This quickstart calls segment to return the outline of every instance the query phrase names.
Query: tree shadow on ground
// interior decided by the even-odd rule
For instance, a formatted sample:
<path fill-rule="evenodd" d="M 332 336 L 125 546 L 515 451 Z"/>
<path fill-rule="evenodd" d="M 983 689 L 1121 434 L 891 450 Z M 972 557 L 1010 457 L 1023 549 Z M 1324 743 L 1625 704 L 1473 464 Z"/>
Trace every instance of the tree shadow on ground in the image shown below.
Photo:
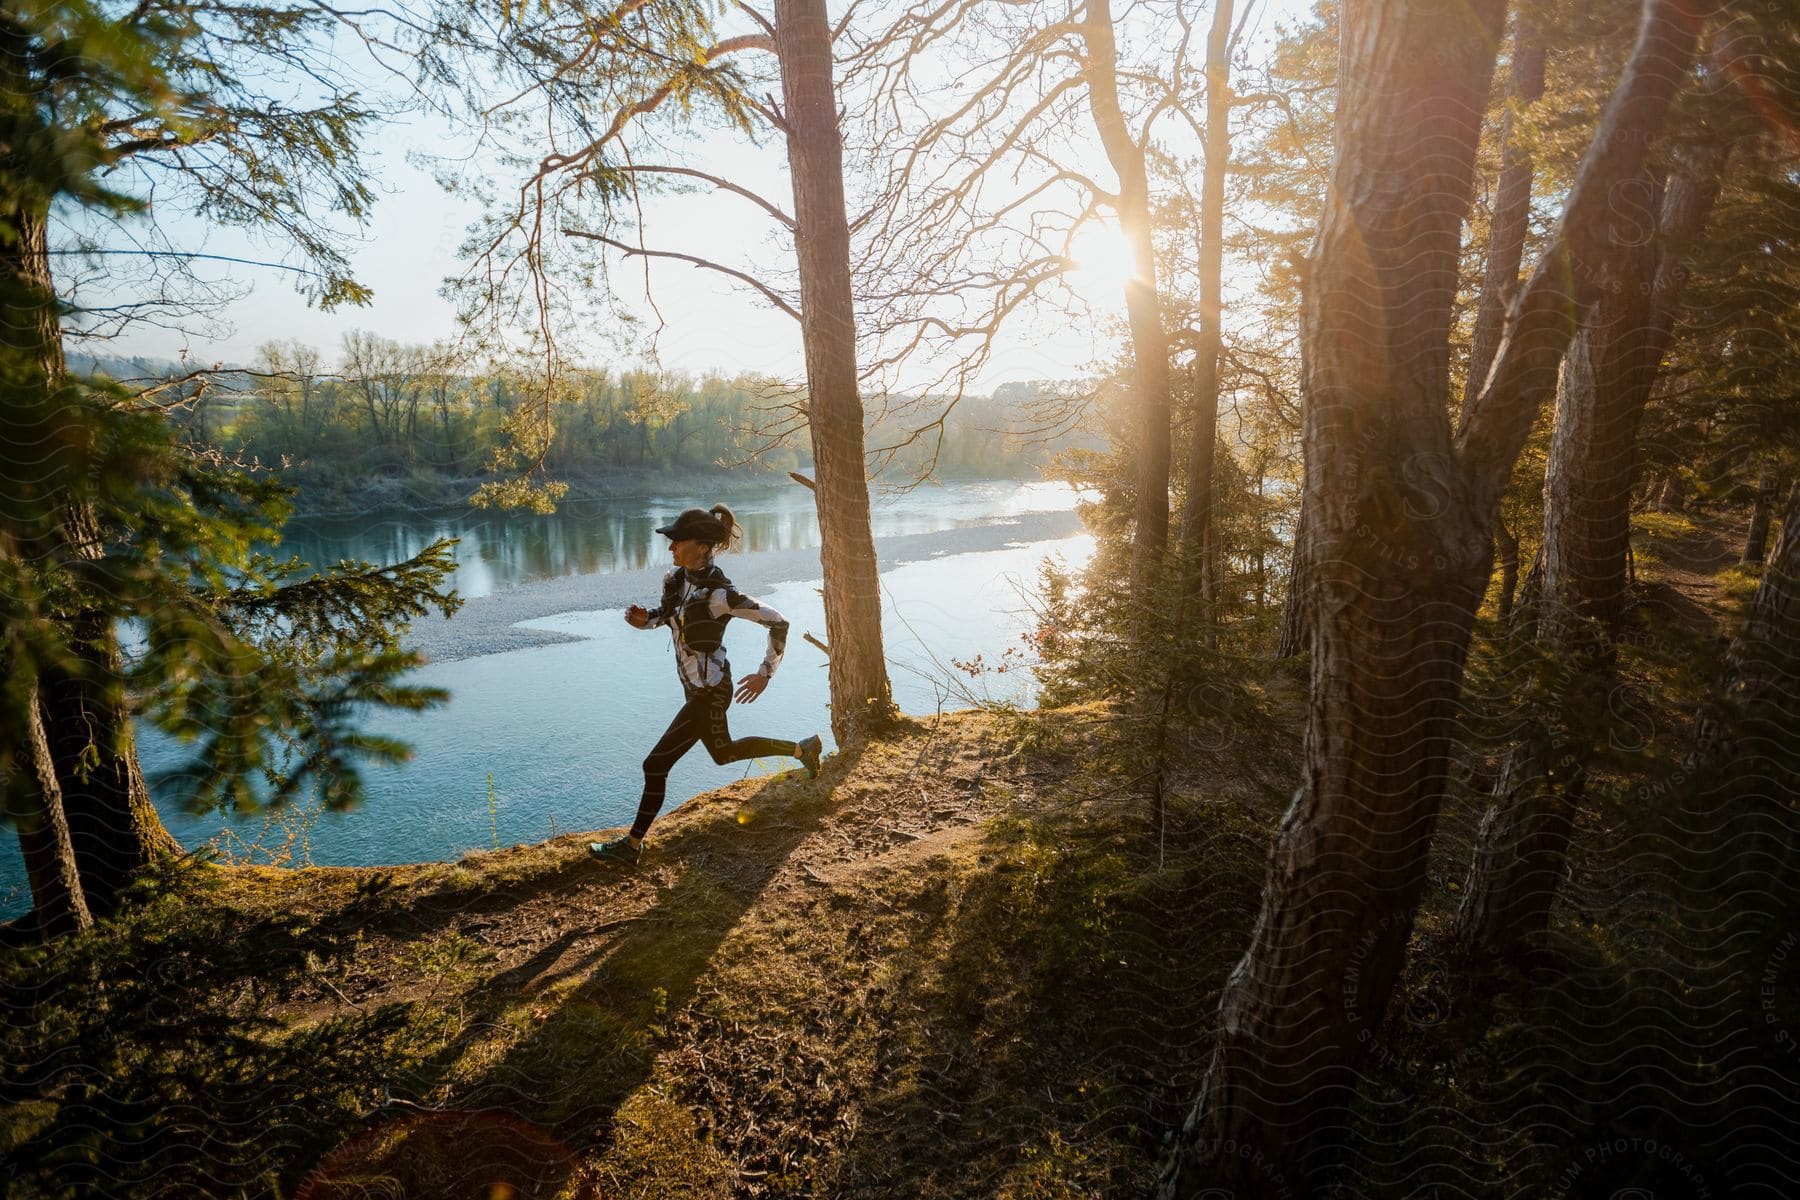
<path fill-rule="evenodd" d="M 817 831 L 833 807 L 830 784 L 855 769 L 860 750 L 834 755 L 817 783 L 769 781 L 732 786 L 664 820 L 639 867 L 621 869 L 587 861 L 554 874 L 570 887 L 586 876 L 602 880 L 596 917 L 608 912 L 628 915 L 572 926 L 521 963 L 483 980 L 459 997 L 461 1029 L 409 1076 L 415 1094 L 432 1097 L 430 1106 L 378 1113 L 328 1153 L 285 1174 L 312 1200 L 366 1194 L 369 1179 L 380 1178 L 403 1194 L 443 1194 L 543 1196 L 583 1192 L 573 1172 L 611 1136 L 620 1105 L 650 1077 L 664 1020 L 690 1000 L 717 950 L 759 898 L 795 848 Z"/>
<path fill-rule="evenodd" d="M 1162 1152 L 1161 1133 L 1180 1120 L 1203 1068 L 1221 985 L 1244 947 L 1260 890 L 1264 818 L 1234 803 L 1202 803 L 1189 798 L 1170 801 L 1161 840 L 1140 802 L 1115 800 L 1077 812 L 1003 819 L 981 837 L 973 870 L 923 883 L 904 910 L 923 923 L 910 961 L 888 976 L 897 982 L 883 1009 L 905 1030 L 876 1056 L 881 1065 L 860 1108 L 859 1132 L 844 1146 L 835 1172 L 840 1189 L 861 1196 L 946 1195 L 1124 1195 L 1141 1193 Z"/>

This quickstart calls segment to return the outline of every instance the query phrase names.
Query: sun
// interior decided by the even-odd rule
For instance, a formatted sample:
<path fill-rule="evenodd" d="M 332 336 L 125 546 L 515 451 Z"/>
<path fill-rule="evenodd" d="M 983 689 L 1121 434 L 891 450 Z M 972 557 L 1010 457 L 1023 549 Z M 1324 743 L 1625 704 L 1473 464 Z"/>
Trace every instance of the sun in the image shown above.
<path fill-rule="evenodd" d="M 1080 298 L 1097 307 L 1115 307 L 1123 304 L 1126 287 L 1133 277 L 1132 256 L 1129 242 L 1111 221 L 1089 220 L 1077 229 L 1069 244 L 1068 255 L 1073 265 L 1064 277 L 1068 285 Z"/>

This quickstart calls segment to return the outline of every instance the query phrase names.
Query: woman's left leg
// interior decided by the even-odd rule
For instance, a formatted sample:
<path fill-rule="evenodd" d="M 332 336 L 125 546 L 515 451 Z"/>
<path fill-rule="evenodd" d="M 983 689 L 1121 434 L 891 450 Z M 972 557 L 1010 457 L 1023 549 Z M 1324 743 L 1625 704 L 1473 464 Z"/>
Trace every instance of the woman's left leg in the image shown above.
<path fill-rule="evenodd" d="M 707 701 L 700 692 L 690 692 L 667 730 L 643 762 L 644 786 L 637 815 L 629 833 L 632 838 L 642 841 L 664 802 L 668 775 L 673 766 L 693 745 L 704 737 L 707 724 Z"/>

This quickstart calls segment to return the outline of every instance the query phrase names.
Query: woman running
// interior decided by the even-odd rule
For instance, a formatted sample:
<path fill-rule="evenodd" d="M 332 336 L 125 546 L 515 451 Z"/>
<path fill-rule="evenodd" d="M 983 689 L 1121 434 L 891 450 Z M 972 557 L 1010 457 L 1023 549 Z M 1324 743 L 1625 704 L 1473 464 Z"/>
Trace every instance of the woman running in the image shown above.
<path fill-rule="evenodd" d="M 736 590 L 712 559 L 719 548 L 731 548 L 740 530 L 730 509 L 720 503 L 709 510 L 691 508 L 657 532 L 669 538 L 675 567 L 664 577 L 661 602 L 653 611 L 633 604 L 625 613 L 626 622 L 639 629 L 667 626 L 672 629 L 678 674 L 685 692 L 685 703 L 643 764 L 645 785 L 635 822 L 626 836 L 607 842 L 589 842 L 590 854 L 607 863 L 634 864 L 639 860 L 644 837 L 664 802 L 667 777 L 674 764 L 698 742 L 704 744 L 717 764 L 777 755 L 798 758 L 812 778 L 818 774 L 822 742 L 816 734 L 798 742 L 763 737 L 731 738 L 726 711 L 733 698 L 732 675 L 722 640 L 725 624 L 733 617 L 748 619 L 769 628 L 768 649 L 758 670 L 738 683 L 735 694 L 740 703 L 752 703 L 767 686 L 784 653 L 789 622 L 779 612 Z"/>

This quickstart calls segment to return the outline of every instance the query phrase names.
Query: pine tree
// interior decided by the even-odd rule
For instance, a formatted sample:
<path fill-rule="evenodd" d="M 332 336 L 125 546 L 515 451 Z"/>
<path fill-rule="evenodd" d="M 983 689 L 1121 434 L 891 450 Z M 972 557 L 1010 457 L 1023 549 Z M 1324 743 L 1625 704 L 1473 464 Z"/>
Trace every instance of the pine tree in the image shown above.
<path fill-rule="evenodd" d="M 443 693 L 398 682 L 415 660 L 394 643 L 406 620 L 433 605 L 447 613 L 459 602 L 440 585 L 451 563 L 442 542 L 399 568 L 345 566 L 301 582 L 301 566 L 256 556 L 253 543 L 273 539 L 288 508 L 277 483 L 181 451 L 156 408 L 121 390 L 71 376 L 65 368 L 62 322 L 80 315 L 59 299 L 51 252 L 52 215 L 73 207 L 105 219 L 144 214 L 147 199 L 109 180 L 134 179 L 218 222 L 257 225 L 288 240 L 310 264 L 310 293 L 324 305 L 367 298 L 348 273 L 335 235 L 309 215 L 321 194 L 355 217 L 371 199 L 352 159 L 356 134 L 371 115 L 345 90 L 312 109 L 295 109 L 259 90 L 284 68 L 314 69 L 324 9 L 215 4 L 170 6 L 59 0 L 8 4 L 0 13 L 0 71 L 6 75 L 0 133 L 0 296 L 10 324 L 0 350 L 0 588 L 5 684 L 0 693 L 0 814 L 18 823 L 42 930 L 62 934 L 111 909 L 134 871 L 177 847 L 158 819 L 131 740 L 135 715 L 198 743 L 195 758 L 172 782 L 190 805 L 280 803 L 314 780 L 332 805 L 355 800 L 359 757 L 395 758 L 404 748 L 355 731 L 360 705 L 426 706 Z M 138 625 L 146 650 L 126 659 L 116 632 L 126 620 Z"/>

